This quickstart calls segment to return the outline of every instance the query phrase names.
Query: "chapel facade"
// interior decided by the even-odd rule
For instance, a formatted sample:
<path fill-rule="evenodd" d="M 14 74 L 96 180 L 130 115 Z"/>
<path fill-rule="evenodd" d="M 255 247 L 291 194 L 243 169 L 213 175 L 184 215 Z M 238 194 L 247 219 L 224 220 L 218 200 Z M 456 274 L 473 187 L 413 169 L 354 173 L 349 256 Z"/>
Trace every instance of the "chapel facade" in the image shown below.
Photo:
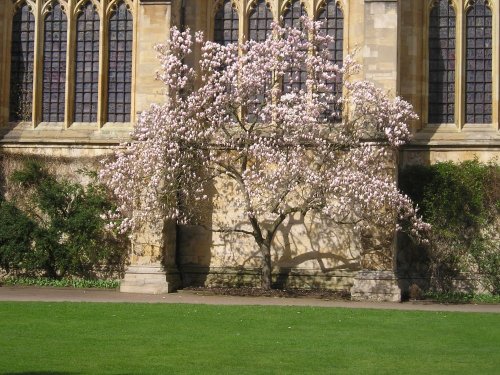
<path fill-rule="evenodd" d="M 323 31 L 335 37 L 332 55 L 340 64 L 344 56 L 354 51 L 363 68 L 358 77 L 372 81 L 395 96 L 400 95 L 414 106 L 419 118 L 410 125 L 414 134 L 413 141 L 395 156 L 394 165 L 427 164 L 443 161 L 461 161 L 474 158 L 489 162 L 500 155 L 499 109 L 500 81 L 499 38 L 500 0 L 491 0 L 0 0 L 0 120 L 0 151 L 3 181 L 20 157 L 31 156 L 50 160 L 61 175 L 72 176 L 82 166 L 97 167 L 97 162 L 127 139 L 139 113 L 154 103 L 165 101 L 165 87 L 154 77 L 159 66 L 153 46 L 166 40 L 173 25 L 203 31 L 208 39 L 223 43 L 267 38 L 273 21 L 294 25 L 304 16 L 323 21 Z M 276 283 L 283 286 L 347 289 L 360 298 L 398 299 L 405 278 L 395 272 L 395 237 L 378 234 L 355 235 L 353 231 L 335 227 L 317 217 L 289 221 L 277 239 L 274 257 Z M 187 226 L 176 226 L 165 221 L 134 235 L 131 264 L 122 285 L 124 291 L 161 293 L 183 286 L 206 285 L 254 285 L 260 277 L 252 243 L 241 237 L 230 238 Z M 223 199 L 214 197 L 212 201 L 212 220 L 226 220 L 231 209 L 227 196 Z M 195 51 L 194 60 L 201 55 Z"/>

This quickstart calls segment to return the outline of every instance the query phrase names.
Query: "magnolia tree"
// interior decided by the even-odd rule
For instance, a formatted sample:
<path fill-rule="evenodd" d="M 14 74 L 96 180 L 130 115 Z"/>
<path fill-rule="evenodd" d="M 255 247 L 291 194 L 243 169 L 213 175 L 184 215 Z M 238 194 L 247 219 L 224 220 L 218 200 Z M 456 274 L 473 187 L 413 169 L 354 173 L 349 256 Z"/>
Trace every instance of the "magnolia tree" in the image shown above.
<path fill-rule="evenodd" d="M 196 206 L 208 199 L 206 193 L 208 184 L 221 177 L 231 179 L 237 191 L 236 203 L 243 212 L 247 225 L 230 228 L 210 228 L 216 231 L 232 231 L 246 234 L 254 239 L 262 258 L 262 288 L 271 288 L 271 250 L 275 234 L 286 218 L 297 213 L 304 215 L 312 211 L 320 212 L 334 223 L 355 225 L 357 229 L 368 226 L 400 229 L 403 222 L 412 235 L 419 236 L 429 228 L 416 214 L 411 201 L 399 192 L 386 163 L 397 148 L 409 140 L 410 134 L 406 124 L 416 117 L 410 104 L 398 98 L 392 99 L 370 82 L 353 81 L 351 77 L 359 68 L 351 57 L 347 57 L 341 68 L 333 63 L 327 47 L 333 39 L 320 33 L 320 24 L 304 19 L 301 30 L 273 24 L 273 36 L 262 42 L 249 41 L 242 44 L 221 45 L 204 40 L 199 32 L 192 38 L 189 30 L 182 32 L 173 27 L 168 44 L 157 46 L 161 67 L 158 77 L 167 87 L 168 99 L 165 104 L 155 105 L 141 114 L 130 141 L 102 169 L 100 176 L 119 198 L 120 230 L 127 230 L 139 224 L 168 218 L 183 222 L 196 222 Z M 198 42 L 201 46 L 202 55 L 197 70 L 184 62 Z M 308 72 L 305 87 L 295 84 L 302 72 Z M 342 112 L 332 112 L 331 108 L 342 108 Z M 285 77 L 289 87 L 283 91 Z M 342 81 L 341 97 L 337 86 Z"/>

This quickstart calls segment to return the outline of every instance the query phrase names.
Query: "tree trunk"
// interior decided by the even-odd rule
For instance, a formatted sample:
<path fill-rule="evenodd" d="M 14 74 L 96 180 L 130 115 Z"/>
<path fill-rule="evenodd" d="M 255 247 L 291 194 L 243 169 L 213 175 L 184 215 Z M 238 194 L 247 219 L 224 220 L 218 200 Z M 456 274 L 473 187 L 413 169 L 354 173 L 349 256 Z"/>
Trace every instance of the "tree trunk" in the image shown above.
<path fill-rule="evenodd" d="M 272 282 L 272 270 L 271 255 L 271 251 L 270 244 L 264 243 L 260 245 L 260 249 L 262 257 L 262 267 L 261 284 L 261 288 L 265 290 L 270 290 Z"/>

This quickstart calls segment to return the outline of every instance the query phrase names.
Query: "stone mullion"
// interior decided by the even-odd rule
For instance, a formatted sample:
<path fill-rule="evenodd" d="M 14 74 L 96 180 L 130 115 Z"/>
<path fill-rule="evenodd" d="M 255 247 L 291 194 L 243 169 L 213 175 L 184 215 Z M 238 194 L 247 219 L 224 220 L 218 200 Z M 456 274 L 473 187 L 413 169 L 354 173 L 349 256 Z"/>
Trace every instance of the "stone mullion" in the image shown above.
<path fill-rule="evenodd" d="M 74 96 L 75 82 L 76 46 L 75 48 L 76 40 L 76 18 L 75 9 L 77 0 L 68 0 L 67 19 L 67 36 L 66 59 L 66 81 L 65 85 L 66 89 L 65 94 L 65 104 L 64 127 L 68 128 L 74 120 Z"/>
<path fill-rule="evenodd" d="M 248 2 L 245 0 L 239 0 L 238 15 L 239 19 L 238 20 L 238 38 L 240 43 L 241 43 L 245 42 L 248 36 L 248 19 L 249 15 L 248 8 Z M 241 49 L 240 52 L 241 54 Z"/>
<path fill-rule="evenodd" d="M 42 96 L 43 74 L 43 49 L 44 37 L 43 39 L 44 31 L 44 18 L 42 14 L 42 10 L 43 2 L 40 0 L 36 2 L 34 11 L 35 17 L 35 41 L 34 56 L 33 79 L 33 110 L 32 123 L 33 129 L 41 122 L 42 108 Z"/>

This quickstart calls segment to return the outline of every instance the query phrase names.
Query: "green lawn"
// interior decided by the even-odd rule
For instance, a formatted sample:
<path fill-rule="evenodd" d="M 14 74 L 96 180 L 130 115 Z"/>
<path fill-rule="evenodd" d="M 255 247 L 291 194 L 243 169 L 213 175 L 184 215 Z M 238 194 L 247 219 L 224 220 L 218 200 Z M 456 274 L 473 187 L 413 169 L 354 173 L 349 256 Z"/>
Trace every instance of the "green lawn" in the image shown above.
<path fill-rule="evenodd" d="M 482 314 L 390 311 L 293 307 L 222 306 L 149 304 L 34 303 L 13 303 L 0 303 L 0 374 L 237 374 L 500 374 L 500 314 Z"/>

